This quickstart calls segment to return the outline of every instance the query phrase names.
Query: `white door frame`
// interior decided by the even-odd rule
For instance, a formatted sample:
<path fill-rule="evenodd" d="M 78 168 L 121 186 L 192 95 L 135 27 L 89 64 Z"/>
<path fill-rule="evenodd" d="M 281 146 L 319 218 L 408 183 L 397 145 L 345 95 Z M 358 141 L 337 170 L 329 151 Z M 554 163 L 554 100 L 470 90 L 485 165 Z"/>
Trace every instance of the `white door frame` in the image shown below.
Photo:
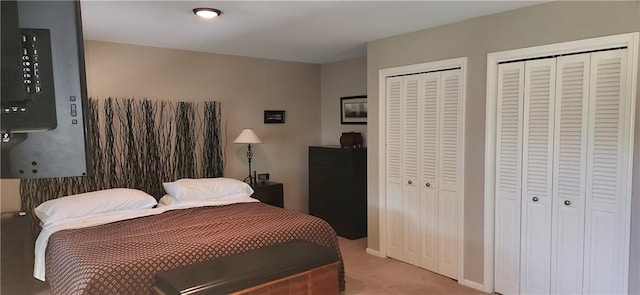
<path fill-rule="evenodd" d="M 384 69 L 379 70 L 379 140 L 378 144 L 380 148 L 378 153 L 379 173 L 378 177 L 379 189 L 379 231 L 380 249 L 377 253 L 368 249 L 367 252 L 384 258 L 387 258 L 387 230 L 386 225 L 387 221 L 386 214 L 387 205 L 386 186 L 386 124 L 387 121 L 386 114 L 386 78 L 390 76 L 410 74 L 455 68 L 460 68 L 462 77 L 462 92 L 461 119 L 462 123 L 461 142 L 461 156 L 460 154 L 461 171 L 458 202 L 459 206 L 458 246 L 458 282 L 463 285 L 464 263 L 464 239 L 464 178 L 465 166 L 464 162 L 465 140 L 465 127 L 466 84 L 467 76 L 466 65 L 467 61 L 466 57 L 451 59 Z"/>
<path fill-rule="evenodd" d="M 495 211 L 495 163 L 496 119 L 497 69 L 500 62 L 582 52 L 620 47 L 628 47 L 628 60 L 630 64 L 629 86 L 628 93 L 632 106 L 628 109 L 630 122 L 633 122 L 628 132 L 632 135 L 634 134 L 636 94 L 638 53 L 638 43 L 639 33 L 637 32 L 561 43 L 499 52 L 487 54 L 487 77 L 485 146 L 484 217 L 484 287 L 483 292 L 494 292 L 494 267 Z M 633 155 L 633 141 L 630 141 L 627 148 L 631 160 Z M 632 181 L 628 181 L 626 189 L 631 193 Z M 625 217 L 627 221 L 627 227 L 630 226 L 630 214 L 627 213 Z M 633 165 L 628 165 L 628 173 L 632 173 Z M 627 204 L 631 205 L 631 194 L 629 192 Z M 627 246 L 626 256 L 630 252 Z M 624 268 L 629 270 L 628 265 Z"/>

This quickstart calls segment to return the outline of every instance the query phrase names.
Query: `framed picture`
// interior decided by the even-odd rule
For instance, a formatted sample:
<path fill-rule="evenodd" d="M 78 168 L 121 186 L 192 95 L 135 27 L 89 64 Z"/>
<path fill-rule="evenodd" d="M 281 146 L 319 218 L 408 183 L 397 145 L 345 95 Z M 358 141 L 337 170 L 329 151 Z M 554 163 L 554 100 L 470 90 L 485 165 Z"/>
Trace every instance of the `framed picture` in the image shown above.
<path fill-rule="evenodd" d="M 341 124 L 367 124 L 367 95 L 361 95 L 359 96 L 341 97 Z"/>
<path fill-rule="evenodd" d="M 285 123 L 285 111 L 283 110 L 265 110 L 264 113 L 264 122 L 265 124 L 278 123 Z"/>

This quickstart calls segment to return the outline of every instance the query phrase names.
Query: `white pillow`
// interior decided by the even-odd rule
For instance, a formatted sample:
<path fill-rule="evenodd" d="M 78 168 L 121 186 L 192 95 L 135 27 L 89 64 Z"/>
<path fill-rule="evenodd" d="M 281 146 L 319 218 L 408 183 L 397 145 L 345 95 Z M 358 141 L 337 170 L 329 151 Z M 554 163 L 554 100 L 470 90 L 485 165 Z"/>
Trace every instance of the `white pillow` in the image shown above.
<path fill-rule="evenodd" d="M 43 226 L 49 226 L 55 223 L 59 223 L 69 219 L 121 211 L 132 211 L 149 209 L 156 205 L 157 203 L 154 197 L 140 190 L 124 188 L 116 188 L 85 193 L 81 194 L 66 196 L 44 202 L 34 209 L 35 214 L 41 221 Z"/>
<path fill-rule="evenodd" d="M 167 194 L 158 200 L 158 204 L 157 207 L 159 208 L 165 206 L 174 205 L 178 203 L 178 202 L 175 198 L 168 194 Z"/>
<path fill-rule="evenodd" d="M 242 196 L 238 194 L 221 199 L 206 199 L 202 200 L 180 201 L 177 200 L 169 194 L 165 194 L 158 202 L 158 209 L 165 210 L 182 209 L 198 207 L 213 206 L 218 206 L 234 204 L 241 203 L 260 202 L 259 200 L 246 196 Z"/>
<path fill-rule="evenodd" d="M 163 183 L 164 190 L 179 202 L 190 201 L 195 201 L 215 199 L 223 199 L 243 197 L 248 197 L 252 195 L 254 191 L 248 184 L 235 179 L 225 178 L 205 178 L 201 179 L 181 179 L 174 182 L 167 182 Z"/>

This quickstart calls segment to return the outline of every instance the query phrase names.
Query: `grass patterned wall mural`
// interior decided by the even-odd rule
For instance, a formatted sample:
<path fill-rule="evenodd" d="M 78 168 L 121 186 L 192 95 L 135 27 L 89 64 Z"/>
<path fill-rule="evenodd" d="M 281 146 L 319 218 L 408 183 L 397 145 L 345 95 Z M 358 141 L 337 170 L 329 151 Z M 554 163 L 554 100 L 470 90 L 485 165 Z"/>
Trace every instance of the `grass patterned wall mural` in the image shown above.
<path fill-rule="evenodd" d="M 159 198 L 165 194 L 161 182 L 173 181 L 182 178 L 206 178 L 223 176 L 224 163 L 221 144 L 221 110 L 220 103 L 212 101 L 202 103 L 190 102 L 177 102 L 143 99 L 117 98 L 95 99 L 90 97 L 87 112 L 87 137 L 92 170 L 89 176 L 39 179 L 23 179 L 20 184 L 21 206 L 23 211 L 30 211 L 44 201 L 67 195 L 112 188 L 132 188 L 139 189 Z"/>

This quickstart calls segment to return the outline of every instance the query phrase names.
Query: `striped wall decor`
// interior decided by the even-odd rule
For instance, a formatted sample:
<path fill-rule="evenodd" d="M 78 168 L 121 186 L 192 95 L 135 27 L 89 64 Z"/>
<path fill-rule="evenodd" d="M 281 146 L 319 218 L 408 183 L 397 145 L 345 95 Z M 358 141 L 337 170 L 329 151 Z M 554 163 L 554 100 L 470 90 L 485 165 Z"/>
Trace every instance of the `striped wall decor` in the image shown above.
<path fill-rule="evenodd" d="M 209 101 L 203 103 L 191 102 L 176 102 L 146 99 L 112 98 L 100 99 L 90 98 L 86 114 L 87 128 L 87 137 L 92 171 L 89 176 L 79 177 L 24 179 L 20 182 L 21 210 L 30 212 L 44 201 L 68 195 L 112 188 L 133 188 L 142 190 L 159 199 L 165 194 L 161 182 L 173 181 L 182 178 L 206 178 L 223 176 L 224 161 L 221 143 L 221 108 L 219 102 Z"/>

